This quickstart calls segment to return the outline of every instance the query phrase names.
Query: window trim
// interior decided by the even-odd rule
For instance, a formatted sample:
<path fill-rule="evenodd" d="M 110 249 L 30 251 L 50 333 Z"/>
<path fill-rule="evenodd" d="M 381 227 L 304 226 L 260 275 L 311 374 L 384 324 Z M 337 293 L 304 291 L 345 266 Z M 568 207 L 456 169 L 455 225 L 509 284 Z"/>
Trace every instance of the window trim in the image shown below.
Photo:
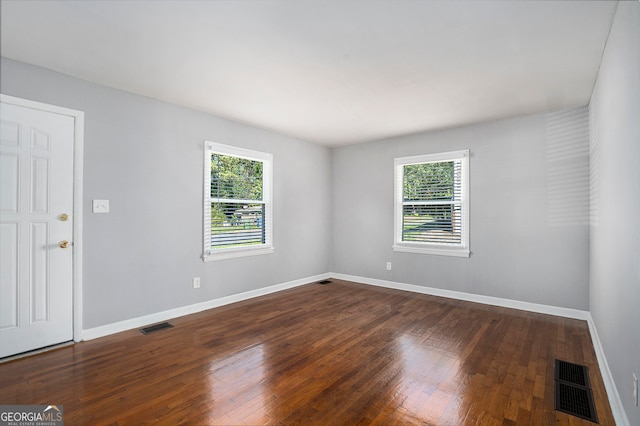
<path fill-rule="evenodd" d="M 439 153 L 419 155 L 406 157 L 399 157 L 394 159 L 394 239 L 393 250 L 400 252 L 461 257 L 470 257 L 469 240 L 469 149 Z M 462 212 L 462 231 L 461 244 L 408 242 L 402 241 L 404 189 L 404 165 L 450 161 L 461 160 L 462 164 L 461 186 L 462 190 L 461 200 Z"/>
<path fill-rule="evenodd" d="M 203 225 L 203 262 L 248 256 L 268 254 L 273 253 L 273 204 L 272 200 L 273 174 L 273 158 L 272 154 L 209 141 L 204 142 L 204 152 Z M 265 229 L 265 243 L 251 246 L 215 249 L 211 249 L 211 156 L 214 153 L 263 162 L 263 191 L 262 196 L 265 207 L 264 225 Z"/>

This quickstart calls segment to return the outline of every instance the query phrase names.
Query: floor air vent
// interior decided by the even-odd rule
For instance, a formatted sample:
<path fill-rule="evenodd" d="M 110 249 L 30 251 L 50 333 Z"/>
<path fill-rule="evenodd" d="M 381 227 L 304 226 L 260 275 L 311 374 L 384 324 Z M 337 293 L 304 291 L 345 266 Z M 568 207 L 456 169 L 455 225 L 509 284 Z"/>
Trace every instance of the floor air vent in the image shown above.
<path fill-rule="evenodd" d="M 140 333 L 147 334 L 158 331 L 173 327 L 173 325 L 167 322 L 162 322 L 164 323 L 161 323 L 146 327 L 140 329 Z"/>
<path fill-rule="evenodd" d="M 555 359 L 555 380 L 573 384 L 589 388 L 590 386 L 589 382 L 588 369 L 586 366 L 571 363 Z"/>
<path fill-rule="evenodd" d="M 330 280 L 323 280 L 321 281 L 320 281 L 317 283 L 325 285 L 333 282 Z"/>
<path fill-rule="evenodd" d="M 588 367 L 570 363 L 565 361 L 555 360 L 555 381 L 554 404 L 556 410 L 597 423 L 598 421 L 588 375 Z"/>

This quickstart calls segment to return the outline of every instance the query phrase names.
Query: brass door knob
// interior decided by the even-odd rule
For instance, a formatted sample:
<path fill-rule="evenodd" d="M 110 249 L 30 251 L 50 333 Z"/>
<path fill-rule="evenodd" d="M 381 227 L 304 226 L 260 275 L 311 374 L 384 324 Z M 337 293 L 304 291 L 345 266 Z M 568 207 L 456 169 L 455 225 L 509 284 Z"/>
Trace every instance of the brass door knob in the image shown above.
<path fill-rule="evenodd" d="M 64 222 L 68 220 L 68 215 L 63 213 L 59 215 L 59 220 Z"/>
<path fill-rule="evenodd" d="M 63 249 L 69 248 L 70 244 L 68 241 L 64 240 L 59 242 L 59 247 Z"/>

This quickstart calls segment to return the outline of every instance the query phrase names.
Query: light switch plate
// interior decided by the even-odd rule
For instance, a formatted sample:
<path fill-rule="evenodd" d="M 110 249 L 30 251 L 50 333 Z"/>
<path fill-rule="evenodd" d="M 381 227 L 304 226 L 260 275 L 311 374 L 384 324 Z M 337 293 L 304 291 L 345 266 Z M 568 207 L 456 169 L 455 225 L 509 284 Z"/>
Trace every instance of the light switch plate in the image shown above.
<path fill-rule="evenodd" d="M 93 200 L 93 213 L 109 213 L 109 200 Z"/>

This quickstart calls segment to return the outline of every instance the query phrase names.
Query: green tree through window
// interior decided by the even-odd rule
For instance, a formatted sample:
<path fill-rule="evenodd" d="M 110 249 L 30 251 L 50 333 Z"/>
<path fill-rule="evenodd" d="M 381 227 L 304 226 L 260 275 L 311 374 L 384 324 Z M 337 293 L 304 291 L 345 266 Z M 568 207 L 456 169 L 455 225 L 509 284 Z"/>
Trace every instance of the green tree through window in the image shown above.
<path fill-rule="evenodd" d="M 227 248 L 261 244 L 265 243 L 264 222 L 263 185 L 263 162 L 217 153 L 211 153 L 211 248 Z"/>
<path fill-rule="evenodd" d="M 456 161 L 451 161 L 404 165 L 403 216 L 403 241 L 426 242 L 459 243 L 461 239 L 460 207 L 460 191 L 456 184 Z"/>
<path fill-rule="evenodd" d="M 263 162 L 215 153 L 211 155 L 211 197 L 220 198 L 241 199 L 262 200 L 263 180 Z"/>

